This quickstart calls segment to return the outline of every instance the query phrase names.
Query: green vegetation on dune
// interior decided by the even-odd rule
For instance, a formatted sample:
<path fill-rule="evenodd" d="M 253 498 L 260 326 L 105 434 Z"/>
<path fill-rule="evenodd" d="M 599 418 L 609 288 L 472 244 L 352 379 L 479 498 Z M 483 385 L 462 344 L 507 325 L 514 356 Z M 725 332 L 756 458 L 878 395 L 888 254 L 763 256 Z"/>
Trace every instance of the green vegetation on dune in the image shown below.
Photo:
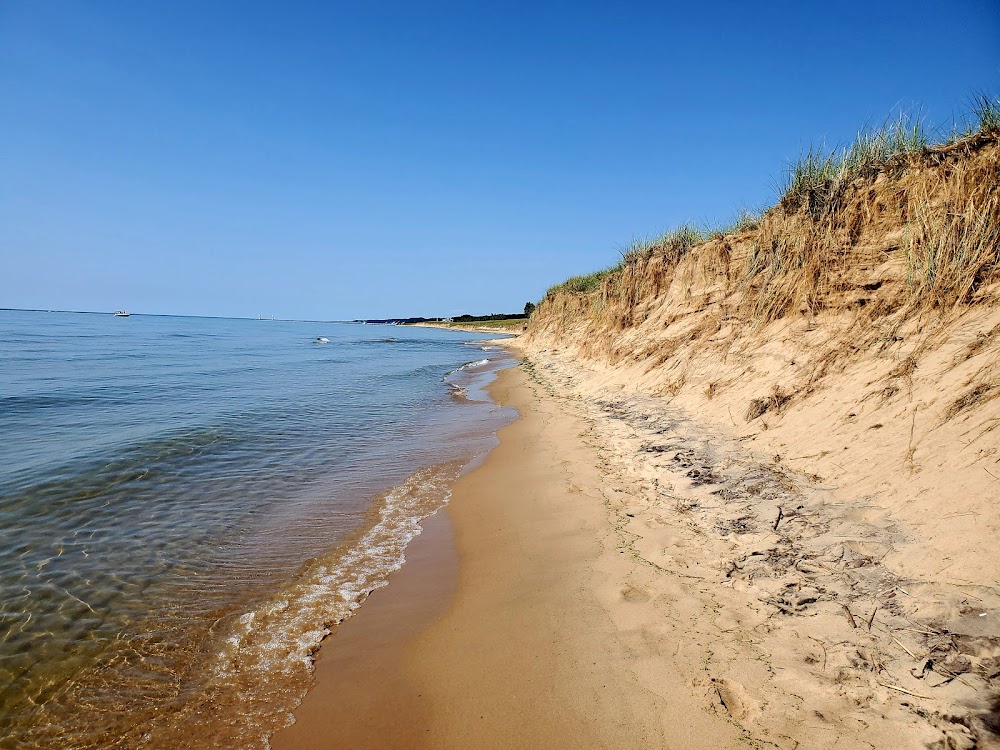
<path fill-rule="evenodd" d="M 972 112 L 974 119 L 974 124 L 966 134 L 993 132 L 1000 131 L 1000 97 L 996 98 L 980 93 L 975 96 L 972 107 Z"/>
<path fill-rule="evenodd" d="M 515 329 L 520 330 L 523 326 L 527 324 L 527 319 L 523 317 L 473 321 L 460 321 L 456 320 L 435 322 L 430 325 L 459 329 L 495 329 L 499 330 L 508 329 Z"/>
<path fill-rule="evenodd" d="M 746 231 L 750 231 L 758 228 L 763 218 L 763 210 L 757 209 L 756 210 L 742 207 L 729 223 L 725 224 L 709 226 L 706 231 L 709 238 L 713 239 L 723 237 L 727 235 L 736 234 Z"/>
<path fill-rule="evenodd" d="M 580 275 L 572 277 L 561 283 L 553 286 L 548 289 L 546 295 L 553 294 L 560 291 L 565 291 L 579 293 L 587 293 L 595 291 L 599 289 L 602 282 L 608 275 L 620 269 L 621 265 L 620 263 L 615 266 L 611 267 L 585 275 Z"/>
<path fill-rule="evenodd" d="M 922 151 L 929 143 L 928 133 L 920 120 L 901 113 L 897 119 L 884 122 L 881 127 L 861 130 L 852 144 L 845 148 L 828 151 L 820 147 L 812 147 L 788 168 L 781 200 L 784 205 L 798 205 L 805 202 L 812 210 L 821 208 L 834 195 L 846 185 L 858 178 L 867 177 L 877 172 L 893 159 Z"/>
<path fill-rule="evenodd" d="M 995 137 L 1000 131 L 1000 99 L 980 94 L 974 97 L 964 122 L 947 129 L 928 129 L 919 117 L 904 113 L 885 120 L 879 127 L 862 128 L 850 145 L 831 149 L 821 146 L 810 147 L 787 167 L 777 206 L 789 214 L 804 209 L 815 218 L 837 205 L 847 189 L 858 179 L 872 179 L 881 172 L 901 173 L 913 157 L 934 148 L 973 140 L 979 136 Z M 692 248 L 712 239 L 758 231 L 771 209 L 758 211 L 742 209 L 729 224 L 699 227 L 688 222 L 652 238 L 633 239 L 621 252 L 619 264 L 589 274 L 574 276 L 549 288 L 545 297 L 561 292 L 587 294 L 599 291 L 605 279 L 631 264 L 661 252 L 676 262 Z M 967 251 L 950 246 L 948 256 L 962 262 L 969 256 L 973 265 L 983 264 L 984 242 L 991 231 L 975 232 L 977 247 Z M 917 228 L 928 240 L 923 244 L 963 242 L 963 237 L 933 240 L 930 217 L 921 217 Z M 921 271 L 914 268 L 914 275 L 926 278 L 935 272 L 928 269 L 926 257 L 918 259 L 912 250 L 908 255 L 915 266 L 923 264 Z M 990 207 L 976 212 L 977 220 L 987 231 L 995 213 Z M 953 234 L 968 231 L 952 227 L 948 230 Z"/>
<path fill-rule="evenodd" d="M 961 128 L 954 124 L 949 132 L 937 129 L 936 133 L 929 129 L 920 118 L 908 113 L 899 113 L 895 118 L 885 120 L 880 127 L 861 129 L 851 144 L 845 147 L 828 151 L 820 147 L 811 147 L 788 167 L 780 204 L 793 207 L 806 203 L 812 211 L 820 209 L 855 179 L 871 177 L 895 163 L 900 167 L 905 166 L 905 157 L 922 152 L 933 145 L 948 145 L 979 134 L 993 133 L 1000 129 L 1000 99 L 995 100 L 985 95 L 978 95 L 973 98 L 971 113 Z M 944 132 L 946 137 L 933 137 Z"/>
<path fill-rule="evenodd" d="M 689 223 L 685 223 L 658 236 L 650 239 L 634 240 L 627 249 L 622 252 L 622 264 L 628 264 L 645 257 L 658 250 L 672 251 L 680 257 L 691 248 L 707 240 L 711 235 L 711 230 L 698 227 Z"/>

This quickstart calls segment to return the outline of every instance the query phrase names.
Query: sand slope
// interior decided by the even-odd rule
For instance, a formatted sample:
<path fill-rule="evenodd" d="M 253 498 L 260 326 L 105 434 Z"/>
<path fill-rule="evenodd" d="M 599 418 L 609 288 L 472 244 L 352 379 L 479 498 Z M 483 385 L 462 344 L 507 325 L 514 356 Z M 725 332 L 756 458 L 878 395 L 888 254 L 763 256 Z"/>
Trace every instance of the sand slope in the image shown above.
<path fill-rule="evenodd" d="M 673 635 L 691 654 L 686 673 L 699 685 L 707 679 L 728 713 L 754 736 L 782 747 L 992 747 L 1000 745 L 1000 298 L 996 280 L 1000 262 L 995 219 L 1000 193 L 1000 149 L 993 135 L 967 144 L 933 150 L 849 186 L 819 212 L 806 205 L 776 206 L 758 228 L 691 247 L 667 244 L 636 255 L 592 294 L 555 288 L 539 306 L 518 345 L 536 379 L 586 418 L 605 459 L 620 531 L 650 579 L 644 586 Z M 972 217 L 981 217 L 974 264 L 967 257 Z"/>
<path fill-rule="evenodd" d="M 609 506 L 623 547 L 636 564 L 633 574 L 617 579 L 630 598 L 646 600 L 649 620 L 644 631 L 650 649 L 675 648 L 687 682 L 759 740 L 783 747 L 990 747 L 996 720 L 993 686 L 997 669 L 998 596 L 994 587 L 901 576 L 889 559 L 923 558 L 924 548 L 915 532 L 878 503 L 877 495 L 850 499 L 830 484 L 792 470 L 718 426 L 709 426 L 661 398 L 619 387 L 602 368 L 584 368 L 570 360 L 537 353 L 529 359 L 534 375 L 589 418 L 591 440 L 601 446 Z M 605 601 L 612 614 L 626 607 L 609 596 Z"/>

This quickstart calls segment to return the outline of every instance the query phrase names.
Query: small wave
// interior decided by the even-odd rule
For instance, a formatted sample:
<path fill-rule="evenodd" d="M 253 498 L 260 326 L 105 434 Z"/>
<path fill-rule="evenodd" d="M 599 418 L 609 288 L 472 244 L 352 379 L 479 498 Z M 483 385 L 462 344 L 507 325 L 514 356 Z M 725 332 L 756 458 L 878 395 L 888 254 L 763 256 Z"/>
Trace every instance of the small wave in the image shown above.
<path fill-rule="evenodd" d="M 0 396 L 0 413 L 5 417 L 28 414 L 37 411 L 46 411 L 66 407 L 121 404 L 129 402 L 129 398 L 116 392 L 92 392 L 77 392 L 31 393 Z"/>
<path fill-rule="evenodd" d="M 257 717 L 258 729 L 266 734 L 282 725 L 284 715 L 295 707 L 306 689 L 313 666 L 313 656 L 331 629 L 352 615 L 372 591 L 387 585 L 389 575 L 404 564 L 406 545 L 421 532 L 420 522 L 444 505 L 450 496 L 450 486 L 461 470 L 461 461 L 422 468 L 384 496 L 374 524 L 353 544 L 307 570 L 300 580 L 265 604 L 239 617 L 215 657 L 214 673 L 217 684 L 253 693 L 253 702 L 273 713 L 271 718 Z"/>
<path fill-rule="evenodd" d="M 483 366 L 489 363 L 491 361 L 488 359 L 483 359 L 467 363 L 458 369 L 465 370 Z"/>
<path fill-rule="evenodd" d="M 438 363 L 430 363 L 416 367 L 399 371 L 379 374 L 376 378 L 380 380 L 397 381 L 401 380 L 408 381 L 417 378 L 423 378 L 427 376 L 441 377 L 442 373 L 449 374 L 454 371 L 445 372 L 445 365 Z"/>
<path fill-rule="evenodd" d="M 450 395 L 460 401 L 468 401 L 468 389 L 453 383 L 447 383 L 451 388 Z"/>
<path fill-rule="evenodd" d="M 490 363 L 491 359 L 482 359 L 470 362 L 469 362 L 446 373 L 444 378 L 445 382 L 450 382 L 450 379 L 461 374 L 466 373 L 470 370 Z"/>
<path fill-rule="evenodd" d="M 64 511 L 76 513 L 96 512 L 103 508 L 116 507 L 119 502 L 128 502 L 132 496 L 116 492 L 141 480 L 153 485 L 163 477 L 174 475 L 182 467 L 192 473 L 205 462 L 218 460 L 229 452 L 243 448 L 259 437 L 250 432 L 220 426 L 167 432 L 131 443 L 126 443 L 113 453 L 98 451 L 50 467 L 41 479 L 32 470 L 6 475 L 0 483 L 0 492 L 4 497 L 4 509 L 9 512 L 41 514 L 56 514 Z"/>

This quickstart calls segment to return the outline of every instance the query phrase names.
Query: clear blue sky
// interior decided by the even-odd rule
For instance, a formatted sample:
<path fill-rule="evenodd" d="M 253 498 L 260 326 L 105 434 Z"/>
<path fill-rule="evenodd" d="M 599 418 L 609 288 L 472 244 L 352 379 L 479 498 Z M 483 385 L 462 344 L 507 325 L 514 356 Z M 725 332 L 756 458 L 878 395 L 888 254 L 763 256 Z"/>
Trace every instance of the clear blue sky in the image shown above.
<path fill-rule="evenodd" d="M 812 141 L 837 144 L 897 107 L 921 107 L 929 123 L 943 123 L 965 110 L 971 93 L 1000 90 L 1000 5 L 994 0 L 935 2 L 446 3 L 3 0 L 0 17 L 0 306 L 54 308 L 331 319 L 517 310 L 569 275 L 612 264 L 619 246 L 682 221 L 727 219 L 741 205 L 770 203 L 784 164 Z"/>

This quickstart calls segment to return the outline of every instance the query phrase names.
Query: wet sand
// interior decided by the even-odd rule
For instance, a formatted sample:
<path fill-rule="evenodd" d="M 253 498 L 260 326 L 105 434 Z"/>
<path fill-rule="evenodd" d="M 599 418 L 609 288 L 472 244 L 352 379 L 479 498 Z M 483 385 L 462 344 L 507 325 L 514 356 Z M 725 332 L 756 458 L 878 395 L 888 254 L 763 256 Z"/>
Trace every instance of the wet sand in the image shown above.
<path fill-rule="evenodd" d="M 296 723 L 272 738 L 272 748 L 303 750 L 337 747 L 418 747 L 427 722 L 420 695 L 403 670 L 406 645 L 444 611 L 456 588 L 457 563 L 450 520 L 444 508 L 422 522 L 423 531 L 407 548 L 405 565 L 390 576 L 390 586 L 373 592 L 355 616 L 347 620 L 323 644 L 316 662 L 316 684 L 296 711 Z"/>
<path fill-rule="evenodd" d="M 272 738 L 274 750 L 345 747 L 499 748 L 504 747 L 617 747 L 725 748 L 743 746 L 741 731 L 727 717 L 709 712 L 709 704 L 676 665 L 668 637 L 645 626 L 641 613 L 650 595 L 628 583 L 635 563 L 619 543 L 604 500 L 600 453 L 586 442 L 587 423 L 569 414 L 520 368 L 505 371 L 490 390 L 498 403 L 516 407 L 522 418 L 499 432 L 501 444 L 476 468 L 457 481 L 445 521 L 439 513 L 407 551 L 408 562 L 321 649 L 314 688 L 296 713 L 297 723 Z"/>

